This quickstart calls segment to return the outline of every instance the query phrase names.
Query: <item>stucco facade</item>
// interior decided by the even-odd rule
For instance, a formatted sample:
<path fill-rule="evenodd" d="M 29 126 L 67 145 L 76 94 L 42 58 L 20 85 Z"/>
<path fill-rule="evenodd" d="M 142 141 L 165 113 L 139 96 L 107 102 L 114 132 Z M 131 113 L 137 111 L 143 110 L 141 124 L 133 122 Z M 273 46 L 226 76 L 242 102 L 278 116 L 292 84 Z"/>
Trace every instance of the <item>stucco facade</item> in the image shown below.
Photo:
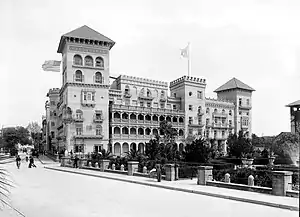
<path fill-rule="evenodd" d="M 145 151 L 145 145 L 155 134 L 159 134 L 159 122 L 167 119 L 178 132 L 176 143 L 178 149 L 183 149 L 186 137 L 190 134 L 206 137 L 210 141 L 218 145 L 226 153 L 226 139 L 230 133 L 236 132 L 242 129 L 251 135 L 251 94 L 254 90 L 236 79 L 242 85 L 230 86 L 223 85 L 221 89 L 217 88 L 217 99 L 210 99 L 205 97 L 206 79 L 184 76 L 169 83 L 166 82 L 124 75 L 120 75 L 110 85 L 109 60 L 109 53 L 115 42 L 86 26 L 83 26 L 61 37 L 58 52 L 62 54 L 62 87 L 58 89 L 50 89 L 48 95 L 50 103 L 47 103 L 46 108 L 47 129 L 49 133 L 48 150 L 53 149 L 59 150 L 64 149 L 87 153 L 97 151 L 101 148 L 107 149 L 116 155 L 122 155 L 130 149 Z M 52 116 L 55 111 L 56 116 Z"/>

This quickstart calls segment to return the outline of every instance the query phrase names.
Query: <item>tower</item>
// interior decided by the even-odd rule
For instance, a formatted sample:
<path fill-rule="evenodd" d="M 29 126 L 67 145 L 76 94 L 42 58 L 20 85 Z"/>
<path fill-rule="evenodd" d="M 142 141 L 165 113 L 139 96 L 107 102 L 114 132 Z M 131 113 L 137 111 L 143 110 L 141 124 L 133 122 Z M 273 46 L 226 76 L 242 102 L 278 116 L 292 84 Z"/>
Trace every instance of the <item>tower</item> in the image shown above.
<path fill-rule="evenodd" d="M 110 49 L 114 46 L 115 42 L 87 26 L 83 26 L 61 36 L 59 46 L 57 52 L 62 54 L 62 87 L 60 91 L 60 101 L 58 105 L 61 122 L 57 128 L 59 136 L 64 142 L 64 147 L 69 151 L 80 152 L 84 153 L 88 152 L 92 152 L 95 147 L 107 148 L 109 137 L 108 131 L 109 119 L 108 109 L 109 97 L 109 55 Z"/>
<path fill-rule="evenodd" d="M 223 99 L 228 100 L 234 102 L 235 107 L 234 110 L 234 129 L 235 133 L 237 133 L 241 130 L 251 136 L 252 132 L 252 92 L 255 91 L 254 89 L 235 78 L 233 78 L 215 90 L 218 99 Z"/>
<path fill-rule="evenodd" d="M 203 135 L 203 130 L 205 119 L 204 120 L 205 102 L 205 96 L 206 80 L 194 77 L 184 76 L 180 78 L 171 82 L 170 87 L 171 97 L 181 98 L 181 108 L 185 113 L 185 132 L 190 135 L 192 134 Z"/>

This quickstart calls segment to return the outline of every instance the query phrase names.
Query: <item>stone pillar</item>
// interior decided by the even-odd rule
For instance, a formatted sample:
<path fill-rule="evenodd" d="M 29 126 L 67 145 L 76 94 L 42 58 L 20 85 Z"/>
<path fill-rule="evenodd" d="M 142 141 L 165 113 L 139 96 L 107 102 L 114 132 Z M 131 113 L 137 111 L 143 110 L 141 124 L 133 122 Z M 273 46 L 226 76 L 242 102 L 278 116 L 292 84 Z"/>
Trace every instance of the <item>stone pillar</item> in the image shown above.
<path fill-rule="evenodd" d="M 99 168 L 99 166 L 98 162 L 95 162 L 95 168 Z"/>
<path fill-rule="evenodd" d="M 143 168 L 143 173 L 146 174 L 147 172 L 147 167 L 145 165 Z"/>
<path fill-rule="evenodd" d="M 231 174 L 227 173 L 225 175 L 225 183 L 230 183 L 230 175 Z"/>
<path fill-rule="evenodd" d="M 115 164 L 112 164 L 112 170 L 115 170 Z"/>
<path fill-rule="evenodd" d="M 82 158 L 82 159 L 79 160 L 79 168 L 83 168 L 81 167 L 86 166 L 87 162 L 87 159 Z"/>
<path fill-rule="evenodd" d="M 64 157 L 62 157 L 61 160 L 61 166 L 64 167 L 66 166 L 66 160 L 68 160 Z"/>
<path fill-rule="evenodd" d="M 104 172 L 105 170 L 106 168 L 107 170 L 110 162 L 110 160 L 103 159 L 101 160 L 100 161 L 100 171 Z"/>
<path fill-rule="evenodd" d="M 137 172 L 138 170 L 138 166 L 139 162 L 135 161 L 128 161 L 128 175 L 133 176 L 134 172 Z"/>
<path fill-rule="evenodd" d="M 179 165 L 177 164 L 175 164 L 175 180 L 179 180 Z"/>
<path fill-rule="evenodd" d="M 120 170 L 123 171 L 124 171 L 124 167 L 123 163 L 120 167 Z"/>
<path fill-rule="evenodd" d="M 175 179 L 175 165 L 173 164 L 167 164 L 165 165 L 166 181 L 174 181 Z"/>
<path fill-rule="evenodd" d="M 272 193 L 273 195 L 282 196 L 286 196 L 286 191 L 291 189 L 292 177 L 292 175 L 293 173 L 289 171 L 273 171 L 272 184 Z"/>
<path fill-rule="evenodd" d="M 254 177 L 251 175 L 249 175 L 248 180 L 248 186 L 254 186 Z"/>
<path fill-rule="evenodd" d="M 89 160 L 88 167 L 92 167 L 92 162 L 90 161 Z"/>
<path fill-rule="evenodd" d="M 198 168 L 198 172 L 197 176 L 198 176 L 197 184 L 200 185 L 206 185 L 207 180 L 208 181 L 212 181 L 212 173 L 213 167 L 211 166 L 199 166 Z"/>

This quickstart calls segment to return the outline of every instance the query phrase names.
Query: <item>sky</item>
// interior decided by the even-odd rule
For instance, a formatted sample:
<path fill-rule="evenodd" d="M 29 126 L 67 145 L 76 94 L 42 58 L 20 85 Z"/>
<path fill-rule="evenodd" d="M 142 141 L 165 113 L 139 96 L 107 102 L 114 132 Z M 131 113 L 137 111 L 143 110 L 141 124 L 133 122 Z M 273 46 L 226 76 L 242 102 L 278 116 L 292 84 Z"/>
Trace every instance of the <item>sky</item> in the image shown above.
<path fill-rule="evenodd" d="M 290 122 L 289 109 L 285 105 L 300 99 L 300 0 L 249 0 L 245 1 L 235 0 L 124 0 L 94 1 L 30 0 L 26 1 L 14 0 L 0 0 L 0 24 L 1 28 L 0 41 L 1 46 L 0 59 L 0 127 L 14 126 L 18 125 L 27 126 L 29 122 L 36 121 L 40 123 L 45 111 L 46 94 L 50 88 L 61 87 L 61 74 L 57 72 L 44 72 L 41 67 L 45 60 L 61 60 L 61 55 L 57 53 L 60 36 L 85 24 L 116 42 L 110 53 L 110 71 L 112 75 L 124 74 L 169 82 L 187 74 L 187 60 L 180 57 L 180 49 L 191 43 L 191 76 L 207 79 L 206 96 L 216 98 L 215 89 L 234 77 L 249 85 L 256 90 L 252 95 L 252 122 L 253 132 L 259 136 L 276 135 L 283 131 L 290 132 Z"/>

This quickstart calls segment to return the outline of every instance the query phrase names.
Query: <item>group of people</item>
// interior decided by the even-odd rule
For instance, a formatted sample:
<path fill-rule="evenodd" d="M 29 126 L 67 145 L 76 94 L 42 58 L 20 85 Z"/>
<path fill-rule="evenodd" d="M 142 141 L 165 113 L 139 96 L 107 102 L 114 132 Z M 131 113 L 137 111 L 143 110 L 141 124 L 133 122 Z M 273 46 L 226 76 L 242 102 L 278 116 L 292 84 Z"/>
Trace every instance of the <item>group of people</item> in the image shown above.
<path fill-rule="evenodd" d="M 34 160 L 32 156 L 26 156 L 26 161 L 27 163 L 29 159 L 29 163 L 28 168 L 35 167 L 37 166 L 34 164 Z M 17 155 L 16 160 L 17 168 L 20 169 L 21 161 L 22 160 L 20 156 L 21 155 Z"/>

